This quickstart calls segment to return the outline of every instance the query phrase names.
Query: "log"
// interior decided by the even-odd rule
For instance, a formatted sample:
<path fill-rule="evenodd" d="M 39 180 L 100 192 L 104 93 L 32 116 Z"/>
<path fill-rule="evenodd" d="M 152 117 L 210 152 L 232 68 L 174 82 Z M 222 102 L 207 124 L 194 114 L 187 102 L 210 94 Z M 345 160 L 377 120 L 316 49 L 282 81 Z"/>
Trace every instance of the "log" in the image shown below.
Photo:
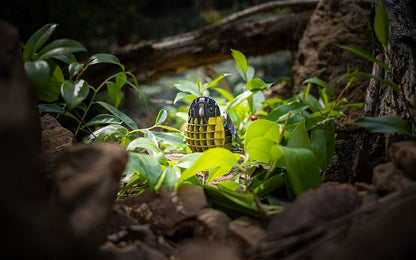
<path fill-rule="evenodd" d="M 127 70 L 135 74 L 140 84 L 151 82 L 163 76 L 174 74 L 193 67 L 220 62 L 232 58 L 230 49 L 236 49 L 243 52 L 247 56 L 255 56 L 268 54 L 281 50 L 296 50 L 298 42 L 308 22 L 317 0 L 292 0 L 290 1 L 275 1 L 270 4 L 244 10 L 228 17 L 218 24 L 204 27 L 198 30 L 158 40 L 149 41 L 137 44 L 131 44 L 112 51 L 112 54 L 116 55 L 125 66 Z M 292 6 L 307 10 L 302 12 L 274 16 L 259 20 L 240 20 L 256 13 L 267 11 L 273 8 Z M 118 68 L 104 65 L 99 66 L 86 75 L 92 84 L 99 83 L 108 76 L 116 72 Z"/>

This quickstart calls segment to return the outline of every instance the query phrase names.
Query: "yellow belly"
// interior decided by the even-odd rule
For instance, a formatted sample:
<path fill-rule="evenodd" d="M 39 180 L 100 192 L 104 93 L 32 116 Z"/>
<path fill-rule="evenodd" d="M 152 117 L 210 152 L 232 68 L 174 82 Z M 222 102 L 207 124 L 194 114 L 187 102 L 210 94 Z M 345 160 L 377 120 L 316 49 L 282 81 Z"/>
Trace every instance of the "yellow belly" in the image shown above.
<path fill-rule="evenodd" d="M 208 149 L 216 147 L 223 147 L 227 149 L 231 150 L 232 146 L 232 137 L 228 129 L 224 129 L 224 125 L 225 121 L 224 117 L 219 116 L 217 117 L 209 117 L 206 125 L 201 118 L 192 118 L 188 123 L 185 132 L 185 136 L 186 142 L 193 152 L 202 152 Z"/>

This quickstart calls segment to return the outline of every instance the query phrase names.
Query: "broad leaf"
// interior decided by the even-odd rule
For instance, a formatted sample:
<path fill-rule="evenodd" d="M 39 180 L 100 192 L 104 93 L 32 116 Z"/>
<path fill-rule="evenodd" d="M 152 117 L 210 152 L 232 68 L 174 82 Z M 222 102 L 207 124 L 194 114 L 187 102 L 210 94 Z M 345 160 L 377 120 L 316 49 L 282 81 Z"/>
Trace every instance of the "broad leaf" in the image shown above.
<path fill-rule="evenodd" d="M 180 91 L 184 92 L 197 96 L 197 97 L 200 96 L 198 85 L 193 82 L 186 80 L 182 80 L 172 85 L 174 87 Z"/>
<path fill-rule="evenodd" d="M 239 51 L 231 49 L 232 54 L 231 52 L 233 58 L 234 58 L 236 64 L 245 74 L 246 72 L 248 67 L 246 58 L 243 53 L 242 53 Z"/>
<path fill-rule="evenodd" d="M 88 136 L 87 141 L 88 142 L 94 141 L 99 142 L 103 142 L 107 140 L 111 140 L 112 142 L 116 142 L 120 140 L 125 136 L 128 134 L 128 130 L 124 127 L 121 125 L 115 124 L 111 124 L 98 129 Z"/>
<path fill-rule="evenodd" d="M 256 78 L 249 80 L 247 83 L 247 90 L 262 90 L 268 87 L 267 86 L 262 80 L 258 78 Z"/>
<path fill-rule="evenodd" d="M 159 178 L 162 173 L 162 168 L 158 161 L 155 158 L 148 155 L 140 154 L 134 152 L 130 152 L 129 162 L 131 169 L 133 169 L 143 176 L 148 180 L 150 188 L 153 191 L 158 182 Z"/>
<path fill-rule="evenodd" d="M 59 106 L 54 104 L 41 104 L 37 107 L 39 107 L 39 112 L 42 113 L 55 113 L 62 114 L 79 122 L 78 118 L 77 118 L 72 114 L 66 110 Z"/>
<path fill-rule="evenodd" d="M 263 182 L 255 189 L 254 193 L 261 197 L 268 195 L 270 193 L 275 190 L 283 187 L 285 183 L 284 178 L 284 174 L 283 172 L 269 178 Z"/>
<path fill-rule="evenodd" d="M 374 31 L 380 43 L 387 47 L 388 39 L 389 27 L 389 23 L 387 13 L 385 8 L 384 7 L 382 0 L 378 0 L 378 5 L 374 18 Z"/>
<path fill-rule="evenodd" d="M 298 112 L 306 110 L 308 106 L 300 102 L 291 102 L 289 103 L 277 106 L 276 108 L 269 113 L 266 117 L 267 120 L 274 121 L 278 122 L 286 119 L 289 112 L 292 112 L 292 115 Z"/>
<path fill-rule="evenodd" d="M 248 144 L 257 137 L 262 137 L 267 138 L 276 143 L 279 139 L 280 133 L 280 128 L 278 124 L 274 122 L 267 120 L 261 119 L 259 119 L 253 122 L 247 127 L 244 140 L 245 140 L 245 148 L 246 150 Z"/>
<path fill-rule="evenodd" d="M 202 154 L 203 153 L 196 152 L 194 153 L 188 154 L 181 158 L 178 162 L 177 166 L 181 168 L 186 168 L 186 169 L 191 167 L 199 158 Z"/>
<path fill-rule="evenodd" d="M 50 43 L 40 50 L 40 51 L 37 57 L 36 55 L 36 60 L 44 60 L 52 58 L 55 58 L 55 56 L 74 53 L 75 52 L 80 52 L 87 51 L 87 50 L 82 44 L 77 41 L 68 39 L 59 39 L 61 40 L 56 40 Z"/>
<path fill-rule="evenodd" d="M 171 191 L 174 187 L 176 183 L 179 179 L 181 175 L 181 172 L 179 167 L 175 166 L 169 166 L 165 168 L 165 180 L 168 191 Z"/>
<path fill-rule="evenodd" d="M 231 102 L 227 108 L 227 111 L 229 111 L 236 107 L 238 105 L 245 100 L 254 94 L 254 92 L 247 90 L 239 95 Z"/>
<path fill-rule="evenodd" d="M 214 87 L 218 81 L 219 81 L 225 77 L 230 75 L 232 74 L 222 74 L 218 76 L 217 77 L 207 84 L 207 86 L 202 89 L 201 92 L 203 92 L 209 88 L 212 87 Z"/>
<path fill-rule="evenodd" d="M 116 56 L 110 54 L 100 53 L 98 54 L 92 55 L 88 61 L 87 65 L 102 64 L 100 63 L 114 64 L 120 66 L 124 72 L 124 67 Z"/>
<path fill-rule="evenodd" d="M 332 120 L 326 122 L 323 129 L 316 129 L 311 132 L 311 143 L 313 151 L 317 160 L 322 171 L 325 171 L 332 160 L 335 149 L 335 124 Z"/>
<path fill-rule="evenodd" d="M 70 76 L 73 77 L 79 72 L 81 71 L 84 65 L 80 63 L 76 62 L 75 63 L 71 63 L 68 68 Z"/>
<path fill-rule="evenodd" d="M 237 154 L 234 154 L 230 151 L 224 148 L 211 148 L 213 149 L 206 150 L 191 167 L 185 170 L 182 175 L 178 182 L 179 183 L 187 179 L 204 170 L 210 170 L 209 176 L 207 180 L 207 184 L 213 180 L 226 174 L 233 167 L 234 167 L 241 155 Z"/>
<path fill-rule="evenodd" d="M 78 82 L 74 84 L 73 82 L 69 81 L 65 81 L 61 86 L 61 94 L 65 101 L 68 105 L 70 109 L 77 107 L 77 106 L 83 102 L 88 95 L 89 93 L 89 86 L 87 82 L 83 80 L 79 80 Z"/>
<path fill-rule="evenodd" d="M 299 122 L 299 123 L 291 133 L 287 146 L 289 147 L 296 148 L 305 148 L 311 150 L 312 150 L 312 148 L 307 130 L 305 124 L 305 120 L 303 120 Z"/>
<path fill-rule="evenodd" d="M 112 114 L 120 119 L 128 126 L 132 129 L 134 130 L 138 130 L 138 128 L 135 122 L 128 116 L 119 110 L 107 103 L 101 101 L 97 101 L 98 105 L 99 104 L 107 110 Z"/>
<path fill-rule="evenodd" d="M 118 107 L 120 103 L 122 98 L 121 94 L 121 90 L 120 87 L 117 86 L 116 83 L 112 82 L 107 82 L 107 90 L 112 101 L 113 101 L 115 108 L 119 108 Z"/>
<path fill-rule="evenodd" d="M 57 24 L 47 24 L 41 28 L 37 31 L 30 37 L 25 45 L 23 53 L 23 59 L 24 61 L 28 61 L 32 58 L 33 54 L 37 52 L 42 45 L 48 40 L 54 31 L 57 26 Z"/>
<path fill-rule="evenodd" d="M 408 122 L 398 117 L 387 115 L 377 117 L 361 117 L 356 120 L 355 123 L 365 128 L 369 131 L 373 133 L 382 133 L 389 134 L 399 132 L 412 136 L 412 130 Z"/>
<path fill-rule="evenodd" d="M 158 115 L 156 119 L 155 125 L 159 125 L 163 123 L 166 120 L 167 116 L 167 111 L 165 109 L 161 109 L 158 114 Z"/>
<path fill-rule="evenodd" d="M 234 98 L 232 94 L 227 91 L 223 89 L 218 87 L 214 87 L 213 89 L 218 92 L 224 97 L 228 100 L 226 101 L 232 101 Z"/>
<path fill-rule="evenodd" d="M 143 137 L 139 137 L 135 139 L 128 144 L 126 149 L 129 150 L 134 150 L 138 148 L 150 150 L 154 152 L 162 152 L 158 146 L 153 143 L 150 139 Z"/>
<path fill-rule="evenodd" d="M 45 61 L 40 60 L 35 62 L 29 61 L 25 62 L 24 67 L 27 74 L 32 83 L 35 87 L 44 87 L 45 84 L 47 79 L 50 72 L 49 64 Z"/>
<path fill-rule="evenodd" d="M 170 144 L 184 144 L 184 137 L 182 133 L 175 133 L 157 132 L 153 132 L 153 134 L 161 141 Z"/>
<path fill-rule="evenodd" d="M 174 104 L 176 104 L 178 101 L 183 99 L 191 101 L 195 99 L 196 97 L 197 99 L 197 96 L 193 94 L 189 94 L 186 92 L 178 92 L 174 100 Z"/>
<path fill-rule="evenodd" d="M 328 91 L 332 96 L 335 96 L 335 93 L 331 87 L 324 81 L 316 77 L 312 78 L 310 78 L 302 82 L 302 84 L 311 83 L 315 84 L 322 87 Z"/>
<path fill-rule="evenodd" d="M 320 175 L 319 166 L 314 154 L 311 150 L 303 148 L 293 148 L 281 146 L 280 147 L 284 155 L 287 173 L 289 184 L 293 191 L 296 196 L 298 196 L 304 192 L 310 189 L 314 189 L 319 187 L 321 183 Z"/>
<path fill-rule="evenodd" d="M 100 114 L 91 119 L 85 124 L 88 126 L 90 126 L 102 124 L 121 124 L 122 121 L 117 117 L 112 115 L 106 114 Z"/>

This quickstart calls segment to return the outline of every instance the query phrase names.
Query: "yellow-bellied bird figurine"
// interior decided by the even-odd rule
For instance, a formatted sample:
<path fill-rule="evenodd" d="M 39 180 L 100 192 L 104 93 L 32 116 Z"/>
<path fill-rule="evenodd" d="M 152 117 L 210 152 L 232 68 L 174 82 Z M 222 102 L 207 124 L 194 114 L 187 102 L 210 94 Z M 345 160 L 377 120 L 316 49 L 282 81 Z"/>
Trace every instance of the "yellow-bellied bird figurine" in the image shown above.
<path fill-rule="evenodd" d="M 188 121 L 185 133 L 186 142 L 193 152 L 201 152 L 214 147 L 223 147 L 231 150 L 232 146 L 232 136 L 241 145 L 233 123 L 227 111 L 221 113 L 219 107 L 214 99 L 203 96 L 194 99 L 189 108 L 188 115 Z"/>

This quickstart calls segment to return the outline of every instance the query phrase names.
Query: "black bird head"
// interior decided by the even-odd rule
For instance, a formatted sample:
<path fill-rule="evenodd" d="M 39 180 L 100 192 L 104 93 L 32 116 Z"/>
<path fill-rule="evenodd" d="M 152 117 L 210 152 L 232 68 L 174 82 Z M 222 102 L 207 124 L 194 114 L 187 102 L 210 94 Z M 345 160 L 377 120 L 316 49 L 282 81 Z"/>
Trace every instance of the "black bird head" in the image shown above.
<path fill-rule="evenodd" d="M 220 116 L 220 110 L 215 100 L 209 97 L 202 96 L 195 99 L 193 101 L 190 106 L 188 113 L 189 118 L 202 118 L 215 117 Z"/>

